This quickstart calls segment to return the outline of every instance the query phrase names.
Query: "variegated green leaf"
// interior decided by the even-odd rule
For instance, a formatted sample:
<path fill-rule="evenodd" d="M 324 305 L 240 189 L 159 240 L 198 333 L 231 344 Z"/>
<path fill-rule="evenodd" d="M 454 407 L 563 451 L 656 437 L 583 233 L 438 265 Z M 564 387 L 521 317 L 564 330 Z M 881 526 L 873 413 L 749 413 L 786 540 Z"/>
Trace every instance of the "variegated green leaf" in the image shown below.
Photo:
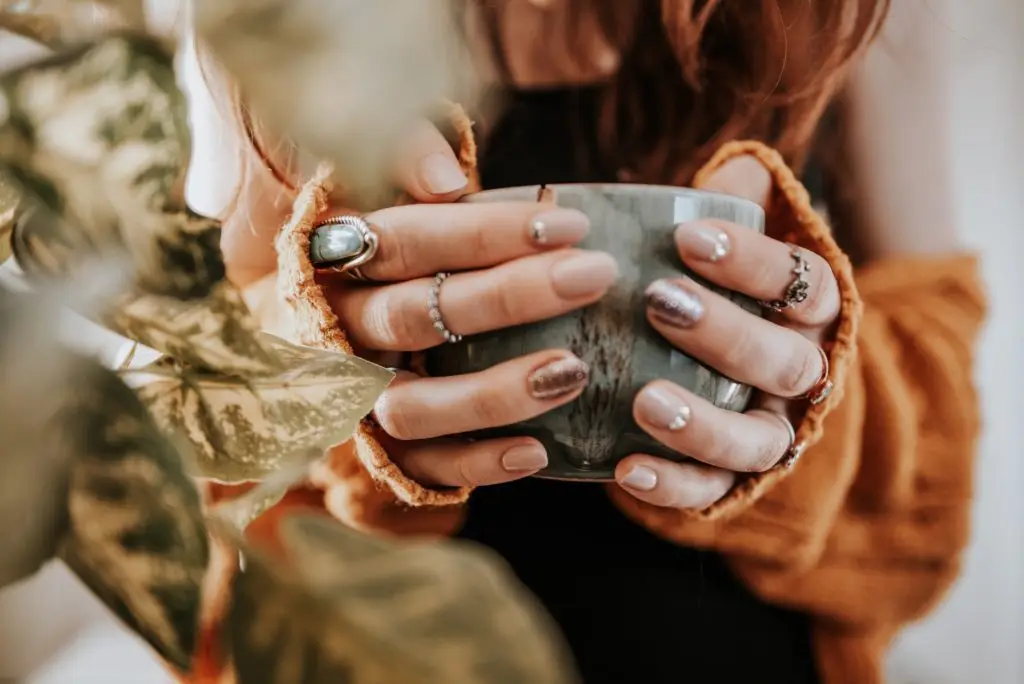
<path fill-rule="evenodd" d="M 145 24 L 144 0 L 0 0 L 0 30 L 7 30 L 54 49 L 59 49 L 97 36 L 104 30 L 120 26 L 143 28 Z"/>
<path fill-rule="evenodd" d="M 197 492 L 183 470 L 181 460 L 173 446 L 161 433 L 133 392 L 114 374 L 96 366 L 82 385 L 75 387 L 61 418 L 61 431 L 76 443 L 77 456 L 70 467 L 68 503 L 69 528 L 60 556 L 100 599 L 172 664 L 184 670 L 189 669 L 197 632 L 201 585 L 209 559 L 208 539 Z"/>
<path fill-rule="evenodd" d="M 69 387 L 75 384 L 78 369 L 82 361 L 74 358 L 57 343 L 56 317 L 41 307 L 40 299 L 0 289 L 0 538 L 4 541 L 0 555 L 0 587 L 27 577 L 55 555 L 65 524 L 68 463 L 75 453 L 59 441 L 56 420 L 67 400 Z"/>
<path fill-rule="evenodd" d="M 62 46 L 66 42 L 59 23 L 54 17 L 40 14 L 29 14 L 0 9 L 0 31 L 7 31 L 43 45 L 54 48 Z"/>
<path fill-rule="evenodd" d="M 394 142 L 406 137 L 417 119 L 430 116 L 443 97 L 469 105 L 475 96 L 475 81 L 470 56 L 459 27 L 464 3 L 447 0 L 332 0 L 204 0 L 193 5 L 197 35 L 239 83 L 252 110 L 313 158 L 332 161 L 345 189 L 347 206 L 359 205 L 368 208 L 391 198 Z"/>
<path fill-rule="evenodd" d="M 134 270 L 134 287 L 105 321 L 119 332 L 193 365 L 233 374 L 269 373 L 281 368 L 258 341 L 256 326 L 236 289 L 228 283 L 219 244 L 221 228 L 216 221 L 195 215 L 186 208 L 181 194 L 191 146 L 184 98 L 176 86 L 171 55 L 153 38 L 118 34 L 0 76 L 0 169 L 25 194 L 27 208 L 15 232 L 14 247 L 21 267 L 34 278 L 73 278 L 85 256 L 122 252 Z"/>
<path fill-rule="evenodd" d="M 288 370 L 272 375 L 242 378 L 188 369 L 166 358 L 140 369 L 125 371 L 125 375 L 163 429 L 182 435 L 193 445 L 199 475 L 220 481 L 235 482 L 260 479 L 298 458 L 305 462 L 311 452 L 319 456 L 328 448 L 348 440 L 360 420 L 372 409 L 374 403 L 393 376 L 388 370 L 353 356 L 293 345 L 264 333 L 261 338 Z"/>
<path fill-rule="evenodd" d="M 11 242 L 19 199 L 19 195 L 10 183 L 5 181 L 0 173 L 0 262 L 5 261 L 11 254 Z"/>
<path fill-rule="evenodd" d="M 293 576 L 255 557 L 247 557 L 246 570 L 236 582 L 235 603 L 229 627 L 240 684 L 318 684 L 322 682 L 488 684 L 563 684 L 575 681 L 563 643 L 548 617 L 495 556 L 472 546 L 454 543 L 396 543 L 366 536 L 324 517 L 298 516 L 284 520 L 282 533 Z"/>
<path fill-rule="evenodd" d="M 238 577 L 228 628 L 240 684 L 318 684 L 324 682 L 485 684 L 563 684 L 575 681 L 562 641 L 548 617 L 495 556 L 467 545 L 451 543 L 398 544 L 368 537 L 326 517 L 297 516 L 283 521 L 283 537 L 290 562 L 289 572 L 256 556 L 247 556 L 246 571 Z"/>
<path fill-rule="evenodd" d="M 244 377 L 276 373 L 284 367 L 279 359 L 261 342 L 262 338 L 237 289 L 225 280 L 214 287 L 205 299 L 184 300 L 154 295 L 127 295 L 104 317 L 107 324 L 122 335 L 158 350 L 191 367 L 209 369 L 226 374 Z"/>
<path fill-rule="evenodd" d="M 415 666 L 368 639 L 322 596 L 309 590 L 296 576 L 260 554 L 254 552 L 246 554 L 245 570 L 236 575 L 232 587 L 232 600 L 228 623 L 228 636 L 237 684 L 431 684 Z"/>
<path fill-rule="evenodd" d="M 315 591 L 331 596 L 348 619 L 393 652 L 405 654 L 431 674 L 427 681 L 478 683 L 531 682 L 551 684 L 574 681 L 561 637 L 539 603 L 525 590 L 498 556 L 476 545 L 452 541 L 398 543 L 370 537 L 326 518 L 295 517 L 283 522 L 282 537 L 288 554 L 302 580 Z"/>

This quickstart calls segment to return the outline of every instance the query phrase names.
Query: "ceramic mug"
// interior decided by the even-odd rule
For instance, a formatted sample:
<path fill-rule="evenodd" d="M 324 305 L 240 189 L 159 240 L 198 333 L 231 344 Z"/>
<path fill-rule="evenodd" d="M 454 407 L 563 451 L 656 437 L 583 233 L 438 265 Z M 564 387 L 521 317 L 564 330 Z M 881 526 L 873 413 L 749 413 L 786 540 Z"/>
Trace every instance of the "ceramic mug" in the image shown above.
<path fill-rule="evenodd" d="M 456 344 L 445 344 L 426 352 L 426 369 L 432 376 L 448 376 L 479 371 L 529 353 L 549 349 L 569 349 L 590 366 L 589 384 L 576 400 L 525 422 L 473 435 L 479 437 L 530 435 L 544 444 L 550 464 L 537 476 L 556 479 L 603 481 L 612 479 L 616 462 L 632 453 L 646 453 L 678 461 L 686 458 L 652 439 L 636 425 L 631 412 L 636 393 L 651 380 L 664 378 L 686 388 L 727 410 L 742 411 L 749 405 L 752 388 L 733 381 L 669 345 L 646 321 L 644 289 L 656 279 L 685 275 L 726 296 L 750 312 L 761 314 L 760 306 L 749 298 L 708 284 L 683 266 L 672 236 L 678 224 L 705 218 L 723 219 L 763 233 L 764 209 L 751 201 L 722 194 L 682 188 L 624 184 L 569 184 L 490 190 L 467 196 L 465 202 L 537 201 L 542 192 L 560 206 L 580 210 L 590 218 L 591 230 L 581 247 L 607 252 L 617 259 L 621 276 L 599 303 L 554 319 L 469 337 Z"/>

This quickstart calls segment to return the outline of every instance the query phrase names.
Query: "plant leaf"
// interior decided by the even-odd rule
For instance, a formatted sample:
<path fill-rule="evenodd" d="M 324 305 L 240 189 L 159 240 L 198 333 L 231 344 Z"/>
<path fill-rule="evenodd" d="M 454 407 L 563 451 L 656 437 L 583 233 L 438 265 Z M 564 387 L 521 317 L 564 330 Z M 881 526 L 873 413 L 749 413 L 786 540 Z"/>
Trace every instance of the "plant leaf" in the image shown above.
<path fill-rule="evenodd" d="M 104 317 L 109 326 L 121 334 L 168 355 L 189 366 L 243 377 L 270 374 L 280 371 L 284 366 L 262 342 L 262 337 L 239 292 L 233 285 L 225 281 L 213 289 L 205 299 L 184 301 L 175 298 L 152 295 L 127 295 Z"/>
<path fill-rule="evenodd" d="M 145 29 L 144 0 L 0 0 L 0 30 L 7 30 L 56 50 L 95 37 L 104 30 L 120 26 L 128 26 L 138 29 Z"/>
<path fill-rule="evenodd" d="M 82 362 L 59 345 L 56 318 L 39 297 L 12 293 L 0 287 L 0 436 L 0 536 L 4 545 L 0 558 L 0 587 L 30 576 L 55 555 L 66 521 L 66 502 L 68 463 L 74 452 L 62 447 L 54 422 L 68 396 L 68 388 L 75 383 L 72 372 Z"/>
<path fill-rule="evenodd" d="M 323 517 L 297 516 L 284 520 L 282 530 L 291 569 L 289 573 L 255 557 L 247 556 L 246 571 L 237 578 L 234 607 L 229 622 L 238 677 L 241 684 L 318 683 L 332 681 L 372 684 L 388 682 L 443 682 L 450 684 L 575 683 L 561 639 L 536 603 L 491 554 L 457 542 L 398 544 L 368 537 Z"/>
<path fill-rule="evenodd" d="M 6 112 L 6 122 L 0 117 L 0 168 L 29 201 L 15 232 L 14 245 L 20 266 L 37 281 L 52 278 L 73 279 L 84 257 L 120 253 L 133 266 L 133 289 L 104 321 L 120 333 L 196 366 L 234 374 L 272 373 L 281 367 L 257 341 L 257 327 L 237 290 L 228 283 L 219 244 L 220 224 L 187 210 L 182 194 L 191 145 L 184 98 L 175 82 L 172 57 L 154 38 L 116 35 L 5 74 L 0 80 L 0 111 Z"/>
<path fill-rule="evenodd" d="M 74 392 L 60 420 L 64 433 L 76 442 L 78 455 L 71 465 L 68 500 L 69 529 L 61 550 L 61 558 L 125 623 L 149 642 L 166 660 L 185 671 L 189 669 L 196 639 L 200 604 L 200 588 L 209 560 L 209 545 L 197 492 L 182 468 L 181 459 L 170 442 L 162 436 L 136 395 L 113 373 L 96 365 Z"/>
<path fill-rule="evenodd" d="M 140 369 L 127 370 L 123 373 L 163 429 L 186 437 L 195 452 L 197 475 L 228 483 L 261 479 L 297 459 L 306 463 L 310 453 L 320 456 L 327 448 L 347 441 L 394 374 L 367 361 L 339 353 L 292 345 L 268 334 L 261 334 L 264 346 L 271 349 L 287 370 L 273 375 L 243 378 L 184 368 L 167 358 Z"/>
<path fill-rule="evenodd" d="M 0 11 L 0 30 L 7 31 L 48 47 L 55 48 L 63 46 L 65 40 L 59 22 L 53 17 L 40 14 L 32 14 L 18 13 L 4 9 Z"/>
<path fill-rule="evenodd" d="M 406 138 L 418 118 L 431 116 L 443 97 L 469 105 L 476 95 L 476 80 L 469 53 L 456 20 L 464 18 L 465 4 L 447 0 L 331 0 L 205 0 L 194 5 L 196 34 L 237 81 L 255 115 L 312 157 L 332 161 L 346 191 L 346 206 L 374 207 L 390 196 L 392 178 L 388 175 L 396 141 Z"/>
<path fill-rule="evenodd" d="M 11 239 L 13 232 L 16 215 L 20 199 L 18 194 L 9 182 L 5 182 L 3 176 L 0 174 L 0 262 L 5 261 L 11 254 Z"/>

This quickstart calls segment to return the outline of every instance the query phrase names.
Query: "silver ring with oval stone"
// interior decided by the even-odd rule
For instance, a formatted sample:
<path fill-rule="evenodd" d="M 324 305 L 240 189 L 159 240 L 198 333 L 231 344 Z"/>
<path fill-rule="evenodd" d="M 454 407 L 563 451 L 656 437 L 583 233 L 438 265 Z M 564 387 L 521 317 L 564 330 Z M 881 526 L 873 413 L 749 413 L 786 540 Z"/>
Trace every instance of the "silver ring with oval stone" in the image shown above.
<path fill-rule="evenodd" d="M 314 267 L 318 269 L 329 269 L 357 280 L 369 280 L 359 269 L 371 260 L 377 253 L 379 241 L 370 224 L 357 215 L 344 215 L 326 219 L 316 225 L 310 238 L 309 257 Z"/>

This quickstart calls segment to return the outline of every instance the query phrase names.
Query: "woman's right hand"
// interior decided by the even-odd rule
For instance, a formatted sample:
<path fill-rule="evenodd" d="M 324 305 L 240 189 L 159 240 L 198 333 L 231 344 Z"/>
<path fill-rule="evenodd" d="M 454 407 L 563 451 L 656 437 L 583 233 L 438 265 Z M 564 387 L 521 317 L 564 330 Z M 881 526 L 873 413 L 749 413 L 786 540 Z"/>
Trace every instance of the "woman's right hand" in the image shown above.
<path fill-rule="evenodd" d="M 582 212 L 536 202 L 453 204 L 468 185 L 446 140 L 432 127 L 409 149 L 418 152 L 400 167 L 399 180 L 413 198 L 423 203 L 386 208 L 364 217 L 378 236 L 379 248 L 374 258 L 360 268 L 368 284 L 338 276 L 324 278 L 326 296 L 357 352 L 379 360 L 383 352 L 419 352 L 446 342 L 430 317 L 429 298 L 435 273 L 453 272 L 439 289 L 438 304 L 445 326 L 453 333 L 468 336 L 555 317 L 596 302 L 606 293 L 618 274 L 615 260 L 608 254 L 574 248 L 588 233 L 590 223 Z M 546 451 L 538 441 L 526 436 L 477 441 L 458 437 L 463 433 L 513 424 L 536 416 L 577 398 L 588 380 L 586 365 L 567 350 L 553 349 L 518 358 L 481 372 L 453 377 L 422 378 L 403 370 L 376 404 L 375 419 L 387 435 L 383 445 L 394 462 L 409 477 L 427 487 L 474 486 L 500 483 L 531 475 L 547 465 Z"/>

